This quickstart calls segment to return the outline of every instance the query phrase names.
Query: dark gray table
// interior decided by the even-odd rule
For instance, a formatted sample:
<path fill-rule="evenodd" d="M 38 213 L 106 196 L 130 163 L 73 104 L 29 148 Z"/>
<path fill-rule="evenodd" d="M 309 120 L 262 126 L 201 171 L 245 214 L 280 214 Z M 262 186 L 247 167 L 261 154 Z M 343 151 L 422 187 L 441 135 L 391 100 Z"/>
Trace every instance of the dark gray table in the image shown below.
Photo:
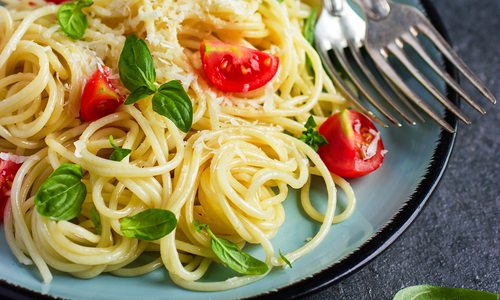
<path fill-rule="evenodd" d="M 381 255 L 358 272 L 340 283 L 307 298 L 315 300 L 326 299 L 392 299 L 395 293 L 403 287 L 421 284 L 427 284 L 487 290 L 500 293 L 499 234 L 500 178 L 500 105 L 485 105 L 489 114 L 483 117 L 463 105 L 465 112 L 472 117 L 474 124 L 470 126 L 459 126 L 455 147 L 446 172 L 438 188 L 421 214 L 405 233 Z M 500 100 L 500 0 L 434 0 L 433 3 L 441 16 L 455 48 L 472 69 L 486 82 L 496 97 Z M 472 92 L 472 88 L 466 89 Z"/>

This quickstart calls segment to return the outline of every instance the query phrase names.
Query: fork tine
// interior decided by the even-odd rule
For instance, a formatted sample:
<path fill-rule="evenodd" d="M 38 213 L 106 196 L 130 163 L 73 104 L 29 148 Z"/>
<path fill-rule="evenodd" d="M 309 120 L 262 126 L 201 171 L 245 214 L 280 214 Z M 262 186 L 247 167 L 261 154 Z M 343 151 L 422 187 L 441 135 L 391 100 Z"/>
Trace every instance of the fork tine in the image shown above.
<path fill-rule="evenodd" d="M 358 47 L 355 45 L 353 40 L 349 39 L 348 41 L 348 46 L 356 62 L 363 73 L 370 83 L 383 99 L 395 110 L 405 119 L 405 121 L 412 125 L 416 125 L 415 120 L 406 114 L 405 111 L 400 108 L 392 99 L 378 82 L 371 71 L 369 70 L 365 61 L 364 60 Z"/>
<path fill-rule="evenodd" d="M 426 89 L 448 109 L 451 111 L 465 123 L 470 124 L 471 122 L 469 118 L 448 99 L 426 78 L 413 64 L 408 58 L 400 46 L 402 46 L 401 40 L 399 41 L 400 45 L 397 45 L 398 41 L 397 39 L 396 43 L 391 43 L 387 46 L 387 50 L 395 56 L 408 70 Z"/>
<path fill-rule="evenodd" d="M 321 43 L 315 43 L 319 51 L 316 51 L 319 53 L 323 63 L 327 65 L 326 69 L 327 72 L 341 92 L 347 99 L 349 101 L 355 105 L 360 112 L 364 114 L 371 119 L 381 126 L 386 128 L 389 126 L 386 124 L 371 111 L 363 106 L 354 95 L 350 92 L 348 88 L 340 76 L 336 71 L 335 73 L 335 68 L 332 63 L 328 55 L 328 49 Z"/>
<path fill-rule="evenodd" d="M 435 62 L 427 53 L 424 49 L 420 42 L 416 37 L 417 33 L 412 27 L 410 32 L 404 33 L 401 37 L 404 41 L 412 47 L 420 56 L 439 76 L 445 80 L 447 84 L 453 88 L 463 99 L 483 115 L 486 113 L 485 109 L 483 108 L 470 97 L 464 90 L 451 76 L 435 63 Z"/>
<path fill-rule="evenodd" d="M 410 101 L 407 96 L 402 93 L 401 92 L 395 85 L 384 73 L 379 73 L 381 74 L 381 78 L 388 84 L 392 91 L 396 96 L 421 122 L 425 122 L 425 120 L 423 116 L 415 109 L 414 105 L 411 104 Z"/>
<path fill-rule="evenodd" d="M 417 28 L 433 42 L 437 47 L 448 59 L 453 65 L 459 69 L 462 73 L 488 100 L 494 104 L 496 103 L 496 98 L 480 79 L 475 75 L 446 41 L 430 24 L 421 23 L 417 24 Z"/>
<path fill-rule="evenodd" d="M 413 102 L 424 111 L 435 121 L 449 132 L 453 133 L 455 131 L 451 125 L 450 125 L 442 118 L 417 95 L 407 86 L 398 74 L 389 63 L 385 58 L 380 51 L 367 49 L 370 56 L 375 63 L 378 67 L 397 87 L 400 90 Z"/>
<path fill-rule="evenodd" d="M 335 47 L 332 48 L 336 56 L 342 67 L 347 74 L 351 79 L 360 92 L 365 96 L 370 103 L 390 121 L 394 124 L 401 128 L 402 124 L 395 118 L 382 106 L 381 106 L 379 102 L 375 100 L 371 94 L 366 90 L 361 81 L 357 75 L 351 67 L 344 53 Z"/>

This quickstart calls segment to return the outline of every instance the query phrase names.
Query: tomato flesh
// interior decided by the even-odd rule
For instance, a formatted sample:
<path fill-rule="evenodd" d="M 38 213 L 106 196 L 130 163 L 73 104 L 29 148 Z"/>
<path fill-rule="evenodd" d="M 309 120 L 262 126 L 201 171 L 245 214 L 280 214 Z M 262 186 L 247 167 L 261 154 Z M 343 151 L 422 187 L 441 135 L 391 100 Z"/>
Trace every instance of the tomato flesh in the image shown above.
<path fill-rule="evenodd" d="M 13 160 L 9 159 L 4 159 L 0 158 L 0 222 L 4 221 L 3 220 L 4 214 L 4 210 L 7 202 L 10 198 L 10 194 L 13 180 L 17 172 L 21 165 Z"/>
<path fill-rule="evenodd" d="M 109 74 L 110 70 L 107 68 L 103 68 L 95 71 L 86 84 L 83 90 L 81 101 L 80 115 L 83 121 L 93 121 L 115 112 L 119 105 L 123 102 L 123 98 L 117 91 L 115 87 L 109 78 Z"/>
<path fill-rule="evenodd" d="M 330 171 L 342 177 L 349 178 L 354 178 L 363 176 L 372 172 L 380 167 L 383 163 L 385 152 L 383 143 L 379 132 L 370 120 L 360 113 L 352 110 L 345 110 L 331 116 L 320 126 L 319 131 L 327 139 L 328 144 L 319 147 L 318 153 Z"/>
<path fill-rule="evenodd" d="M 273 55 L 260 51 L 242 46 L 231 45 L 216 41 L 208 41 L 206 40 L 201 43 L 200 48 L 202 64 L 205 74 L 209 82 L 220 90 L 226 92 L 234 92 L 238 93 L 251 91 L 260 88 L 270 81 L 275 75 L 278 69 L 279 63 L 279 58 Z"/>

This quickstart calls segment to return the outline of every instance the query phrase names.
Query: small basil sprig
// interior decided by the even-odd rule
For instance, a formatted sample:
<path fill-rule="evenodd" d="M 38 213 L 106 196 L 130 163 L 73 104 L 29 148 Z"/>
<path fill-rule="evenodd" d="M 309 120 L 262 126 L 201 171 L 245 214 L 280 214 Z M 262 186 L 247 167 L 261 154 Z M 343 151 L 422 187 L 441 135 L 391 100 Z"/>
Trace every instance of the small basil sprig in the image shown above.
<path fill-rule="evenodd" d="M 93 224 L 96 229 L 96 232 L 99 234 L 103 233 L 102 232 L 102 225 L 100 215 L 95 206 L 94 205 L 91 209 L 91 213 L 90 217 Z"/>
<path fill-rule="evenodd" d="M 419 285 L 405 288 L 399 291 L 392 300 L 428 300 L 443 299 L 466 300 L 472 299 L 477 300 L 498 300 L 498 295 L 493 293 L 482 291 L 458 288 L 452 288 L 435 286 L 427 285 Z"/>
<path fill-rule="evenodd" d="M 250 275 L 258 275 L 265 274 L 269 269 L 268 265 L 262 261 L 259 260 L 241 250 L 233 243 L 224 239 L 216 237 L 210 229 L 208 225 L 199 223 L 195 220 L 194 224 L 197 231 L 205 230 L 211 238 L 211 248 L 214 253 L 221 261 L 232 269 L 241 274 Z"/>
<path fill-rule="evenodd" d="M 120 227 L 122 232 L 125 237 L 134 238 L 151 241 L 159 239 L 165 236 L 175 229 L 177 222 L 175 214 L 168 210 L 151 208 L 130 217 L 126 217 L 120 220 Z"/>
<path fill-rule="evenodd" d="M 49 218 L 49 219 L 58 221 L 63 220 L 70 220 L 80 215 L 82 204 L 85 199 L 87 190 L 85 185 L 80 181 L 83 177 L 83 171 L 80 165 L 68 163 L 64 163 L 55 170 L 45 181 L 40 187 L 35 196 L 35 205 L 38 213 Z"/>
<path fill-rule="evenodd" d="M 302 132 L 302 135 L 298 138 L 302 141 L 310 146 L 316 151 L 318 150 L 319 146 L 323 145 L 328 144 L 328 142 L 324 136 L 319 133 L 316 129 L 316 124 L 313 117 L 311 115 L 306 122 L 305 125 L 306 130 Z"/>
<path fill-rule="evenodd" d="M 284 262 L 291 268 L 293 268 L 292 264 L 291 263 L 281 251 L 280 249 L 279 252 L 280 257 L 283 261 Z"/>
<path fill-rule="evenodd" d="M 68 36 L 72 38 L 77 40 L 82 38 L 88 26 L 87 16 L 82 10 L 83 8 L 91 6 L 94 2 L 91 0 L 78 0 L 76 1 L 68 2 L 61 5 L 58 11 L 57 16 L 58 22 L 61 27 L 62 31 Z"/>
<path fill-rule="evenodd" d="M 120 79 L 126 88 L 131 92 L 124 103 L 128 105 L 132 104 L 148 96 L 153 95 L 153 110 L 157 113 L 168 118 L 182 131 L 187 132 L 192 127 L 193 111 L 191 100 L 179 81 L 174 80 L 161 85 L 158 89 L 155 83 L 156 79 L 156 75 L 153 58 L 144 40 L 138 38 L 134 35 L 127 36 L 119 61 L 119 71 Z"/>
<path fill-rule="evenodd" d="M 130 154 L 132 150 L 130 149 L 125 149 L 121 148 L 115 144 L 114 139 L 112 135 L 110 135 L 109 138 L 109 142 L 113 148 L 114 150 L 111 154 L 109 158 L 110 160 L 117 161 L 122 161 L 126 156 Z"/>

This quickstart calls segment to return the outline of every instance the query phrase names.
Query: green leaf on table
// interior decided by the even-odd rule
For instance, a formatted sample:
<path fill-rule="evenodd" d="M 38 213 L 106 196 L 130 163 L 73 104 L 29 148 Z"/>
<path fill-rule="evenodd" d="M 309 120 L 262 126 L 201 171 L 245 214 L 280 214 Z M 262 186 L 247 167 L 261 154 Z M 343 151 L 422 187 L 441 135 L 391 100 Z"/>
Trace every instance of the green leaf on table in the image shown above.
<path fill-rule="evenodd" d="M 63 163 L 44 181 L 37 192 L 34 199 L 36 208 L 38 213 L 49 218 L 49 219 L 58 221 L 63 220 L 70 220 L 80 215 L 82 204 L 85 199 L 87 193 L 86 186 L 80 181 L 83 177 L 83 171 L 80 165 L 68 163 Z"/>
<path fill-rule="evenodd" d="M 81 39 L 83 36 L 88 26 L 87 16 L 82 10 L 83 8 L 91 6 L 94 2 L 90 0 L 79 0 L 77 1 L 69 2 L 62 4 L 58 10 L 57 15 L 58 22 L 61 27 L 62 31 L 68 36 L 76 40 Z"/>
<path fill-rule="evenodd" d="M 498 295 L 493 293 L 482 291 L 459 288 L 455 288 L 443 287 L 427 285 L 419 285 L 405 288 L 399 291 L 392 300 L 473 300 L 498 300 Z"/>
<path fill-rule="evenodd" d="M 122 232 L 125 237 L 134 238 L 151 241 L 153 240 L 157 240 L 165 236 L 175 229 L 177 222 L 175 214 L 168 210 L 151 208 L 130 217 L 126 217 L 120 220 L 120 227 Z"/>

